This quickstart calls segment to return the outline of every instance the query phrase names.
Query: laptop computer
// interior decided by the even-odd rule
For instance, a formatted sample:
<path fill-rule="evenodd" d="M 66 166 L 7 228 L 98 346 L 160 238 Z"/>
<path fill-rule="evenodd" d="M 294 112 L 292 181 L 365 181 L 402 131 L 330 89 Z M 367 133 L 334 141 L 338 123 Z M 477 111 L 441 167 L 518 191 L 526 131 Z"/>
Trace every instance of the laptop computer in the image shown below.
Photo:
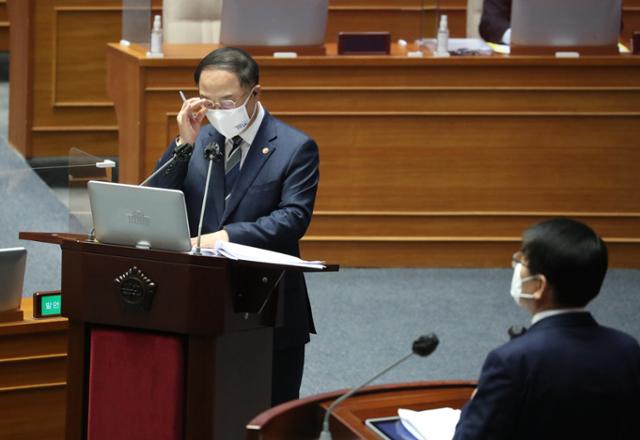
<path fill-rule="evenodd" d="M 546 52 L 567 51 L 573 50 L 581 53 L 604 54 L 616 54 L 621 24 L 621 0 L 513 0 L 511 15 L 511 41 L 512 53 L 531 53 L 540 52 L 532 48 L 548 48 Z"/>
<path fill-rule="evenodd" d="M 221 35 L 220 40 L 223 45 L 244 47 L 253 46 L 316 46 L 324 44 L 328 11 L 328 0 L 233 0 L 223 2 L 221 18 Z"/>
<path fill-rule="evenodd" d="M 0 312 L 5 312 L 19 309 L 21 302 L 22 293 L 26 263 L 27 252 L 25 248 L 20 247 L 14 248 L 0 249 Z"/>
<path fill-rule="evenodd" d="M 109 244 L 140 247 L 138 248 L 187 252 L 192 249 L 184 195 L 182 191 L 176 190 L 120 184 L 100 181 L 89 181 L 88 189 L 96 239 L 100 242 Z"/>

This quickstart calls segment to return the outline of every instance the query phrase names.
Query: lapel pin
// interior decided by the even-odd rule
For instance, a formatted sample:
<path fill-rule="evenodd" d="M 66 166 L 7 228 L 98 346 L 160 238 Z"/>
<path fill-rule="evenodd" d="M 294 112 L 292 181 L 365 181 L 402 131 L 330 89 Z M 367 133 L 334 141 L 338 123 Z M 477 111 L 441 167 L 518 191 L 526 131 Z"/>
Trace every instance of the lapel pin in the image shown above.
<path fill-rule="evenodd" d="M 263 155 L 267 155 L 269 153 L 270 149 L 267 147 L 263 147 L 262 152 Z"/>

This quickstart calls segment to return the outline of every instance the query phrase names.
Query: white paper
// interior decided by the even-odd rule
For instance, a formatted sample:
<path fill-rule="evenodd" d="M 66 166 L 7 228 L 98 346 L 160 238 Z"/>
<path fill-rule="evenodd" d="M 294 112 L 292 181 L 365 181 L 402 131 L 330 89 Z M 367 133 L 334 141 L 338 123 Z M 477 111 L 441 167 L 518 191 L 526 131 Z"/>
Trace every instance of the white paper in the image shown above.
<path fill-rule="evenodd" d="M 407 409 L 398 408 L 398 414 L 403 425 L 410 433 L 420 440 L 451 440 L 455 432 L 455 428 L 458 422 L 460 415 L 460 410 L 447 407 L 420 411 L 415 411 Z"/>
<path fill-rule="evenodd" d="M 214 255 L 222 256 L 230 259 L 275 264 L 289 266 L 308 268 L 323 269 L 327 268 L 322 261 L 309 261 L 303 260 L 297 257 L 282 253 L 262 249 L 230 242 L 217 241 L 214 250 Z"/>
<path fill-rule="evenodd" d="M 476 38 L 448 38 L 448 51 L 455 51 L 463 49 L 470 51 L 475 51 L 486 56 L 491 54 L 491 48 L 484 40 Z M 430 39 L 426 38 L 421 41 L 421 44 L 429 48 L 432 53 L 435 53 L 436 45 L 436 39 Z"/>

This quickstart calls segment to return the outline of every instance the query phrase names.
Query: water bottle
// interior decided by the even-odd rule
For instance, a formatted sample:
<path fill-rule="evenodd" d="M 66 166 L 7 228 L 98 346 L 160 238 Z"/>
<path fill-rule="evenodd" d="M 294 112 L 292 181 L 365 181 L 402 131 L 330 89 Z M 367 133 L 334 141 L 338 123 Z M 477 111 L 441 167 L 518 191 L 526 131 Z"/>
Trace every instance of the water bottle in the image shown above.
<path fill-rule="evenodd" d="M 150 51 L 151 55 L 161 55 L 163 51 L 163 34 L 161 24 L 161 15 L 155 15 L 154 18 L 153 27 L 151 32 Z"/>
<path fill-rule="evenodd" d="M 440 17 L 440 21 L 438 30 L 437 35 L 436 50 L 436 54 L 448 54 L 448 43 L 449 35 L 447 15 L 443 15 Z"/>

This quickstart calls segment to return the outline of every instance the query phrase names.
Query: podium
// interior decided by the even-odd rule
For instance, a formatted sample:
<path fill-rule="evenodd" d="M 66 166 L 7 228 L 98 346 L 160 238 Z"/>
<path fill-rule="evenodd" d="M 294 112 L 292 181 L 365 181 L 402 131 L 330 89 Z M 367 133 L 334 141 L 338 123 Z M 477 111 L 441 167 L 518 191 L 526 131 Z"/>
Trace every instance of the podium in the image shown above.
<path fill-rule="evenodd" d="M 227 439 L 244 437 L 244 426 L 254 416 L 270 407 L 271 387 L 272 335 L 276 315 L 278 283 L 286 270 L 312 270 L 261 263 L 235 261 L 224 258 L 108 245 L 85 241 L 85 236 L 69 234 L 20 233 L 22 239 L 59 244 L 62 250 L 62 313 L 69 321 L 66 440 L 139 439 Z M 337 266 L 328 266 L 326 270 L 337 270 Z"/>
<path fill-rule="evenodd" d="M 397 416 L 397 408 L 413 409 L 417 411 L 442 407 L 461 408 L 469 399 L 476 386 L 476 381 L 423 381 L 397 384 L 388 384 L 367 387 L 336 407 L 330 418 L 330 427 L 333 440 L 378 439 L 380 438 L 364 424 L 366 419 Z M 316 440 L 322 429 L 322 422 L 326 410 L 333 401 L 349 390 L 339 390 L 311 396 L 302 399 L 284 403 L 259 414 L 248 423 L 246 429 L 246 440 Z"/>

